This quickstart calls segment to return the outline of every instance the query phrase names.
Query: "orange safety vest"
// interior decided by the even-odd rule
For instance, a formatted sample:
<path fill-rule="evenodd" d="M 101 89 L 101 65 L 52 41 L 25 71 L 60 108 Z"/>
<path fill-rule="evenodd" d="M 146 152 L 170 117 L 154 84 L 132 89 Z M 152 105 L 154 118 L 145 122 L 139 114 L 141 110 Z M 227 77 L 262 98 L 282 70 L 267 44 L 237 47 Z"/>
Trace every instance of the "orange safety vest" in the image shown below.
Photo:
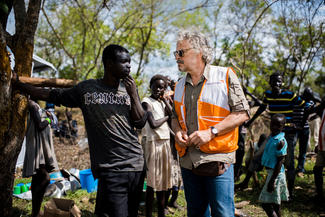
<path fill-rule="evenodd" d="M 197 103 L 198 130 L 205 130 L 214 125 L 217 124 L 226 118 L 230 113 L 230 108 L 228 102 L 228 94 L 229 90 L 228 81 L 228 73 L 231 68 L 222 67 L 207 65 L 205 70 L 209 70 L 208 76 L 204 82 Z M 229 153 L 235 151 L 238 147 L 238 126 L 235 129 L 223 135 L 218 136 L 200 147 L 200 151 L 207 153 Z M 179 123 L 183 131 L 187 131 L 186 126 L 186 110 L 184 102 L 185 88 L 186 77 L 183 77 L 177 84 L 175 88 L 174 102 L 175 108 Z M 184 156 L 186 152 L 186 148 L 182 147 L 176 143 L 175 145 L 180 157 Z"/>

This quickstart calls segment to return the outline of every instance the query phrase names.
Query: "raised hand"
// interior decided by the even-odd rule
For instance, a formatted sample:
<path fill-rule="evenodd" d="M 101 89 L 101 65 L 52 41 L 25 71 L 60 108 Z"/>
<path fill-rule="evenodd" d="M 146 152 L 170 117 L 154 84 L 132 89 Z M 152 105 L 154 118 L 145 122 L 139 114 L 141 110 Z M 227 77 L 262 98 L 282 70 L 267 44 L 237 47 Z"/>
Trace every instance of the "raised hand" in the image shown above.
<path fill-rule="evenodd" d="M 124 83 L 127 93 L 132 97 L 136 96 L 137 95 L 136 84 L 132 76 L 130 75 L 129 75 L 123 79 L 122 82 Z"/>

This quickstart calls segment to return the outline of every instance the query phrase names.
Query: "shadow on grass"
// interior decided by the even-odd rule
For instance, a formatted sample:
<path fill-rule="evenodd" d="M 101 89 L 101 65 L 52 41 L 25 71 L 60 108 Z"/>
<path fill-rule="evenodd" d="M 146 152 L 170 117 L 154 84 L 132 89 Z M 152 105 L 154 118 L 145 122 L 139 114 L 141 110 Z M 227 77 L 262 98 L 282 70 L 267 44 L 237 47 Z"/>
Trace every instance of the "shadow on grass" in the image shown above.
<path fill-rule="evenodd" d="M 291 216 L 298 217 L 302 216 L 315 217 L 325 213 L 325 205 L 323 200 L 323 206 L 315 205 L 314 200 L 315 190 L 314 179 L 312 170 L 306 170 L 304 177 L 296 177 L 295 183 L 294 200 L 291 202 L 282 202 L 281 207 L 282 216 Z M 244 208 L 245 211 L 252 216 L 266 216 L 266 214 L 259 213 L 260 215 L 256 214 L 256 210 L 260 211 L 262 209 L 256 208 L 255 212 L 253 207 L 261 207 L 261 205 L 258 201 L 259 195 L 262 189 L 263 184 L 262 182 L 261 187 L 255 187 L 240 191 L 236 191 L 236 202 L 245 201 L 250 201 L 249 207 Z M 250 187 L 252 186 L 252 182 L 250 182 Z"/>
<path fill-rule="evenodd" d="M 21 217 L 28 216 L 31 214 L 27 213 L 24 209 L 21 209 L 17 207 L 13 207 L 11 210 L 11 215 L 9 216 L 16 217 Z"/>
<path fill-rule="evenodd" d="M 88 210 L 81 210 L 81 216 L 84 217 L 96 217 L 96 215 L 92 212 L 91 212 Z"/>

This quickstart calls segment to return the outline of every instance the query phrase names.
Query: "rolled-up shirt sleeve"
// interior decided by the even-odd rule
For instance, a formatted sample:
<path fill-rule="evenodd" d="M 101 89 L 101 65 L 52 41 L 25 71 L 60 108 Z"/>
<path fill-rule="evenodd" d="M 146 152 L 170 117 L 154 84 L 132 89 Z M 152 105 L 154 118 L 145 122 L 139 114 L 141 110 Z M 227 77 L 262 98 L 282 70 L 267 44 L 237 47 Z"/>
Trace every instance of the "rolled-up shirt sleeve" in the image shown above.
<path fill-rule="evenodd" d="M 229 88 L 228 101 L 232 112 L 246 111 L 249 117 L 250 117 L 250 109 L 249 105 L 242 88 L 238 78 L 234 71 L 233 70 L 229 70 L 228 79 Z"/>

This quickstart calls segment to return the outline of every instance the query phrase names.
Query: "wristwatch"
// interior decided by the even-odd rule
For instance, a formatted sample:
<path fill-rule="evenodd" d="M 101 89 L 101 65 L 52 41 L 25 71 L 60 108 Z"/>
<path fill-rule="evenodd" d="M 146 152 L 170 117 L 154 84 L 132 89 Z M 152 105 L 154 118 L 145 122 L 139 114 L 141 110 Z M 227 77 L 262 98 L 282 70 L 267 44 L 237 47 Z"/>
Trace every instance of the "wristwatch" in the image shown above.
<path fill-rule="evenodd" d="M 216 128 L 212 126 L 210 126 L 212 134 L 214 134 L 216 138 L 218 136 L 218 132 L 217 128 Z"/>

